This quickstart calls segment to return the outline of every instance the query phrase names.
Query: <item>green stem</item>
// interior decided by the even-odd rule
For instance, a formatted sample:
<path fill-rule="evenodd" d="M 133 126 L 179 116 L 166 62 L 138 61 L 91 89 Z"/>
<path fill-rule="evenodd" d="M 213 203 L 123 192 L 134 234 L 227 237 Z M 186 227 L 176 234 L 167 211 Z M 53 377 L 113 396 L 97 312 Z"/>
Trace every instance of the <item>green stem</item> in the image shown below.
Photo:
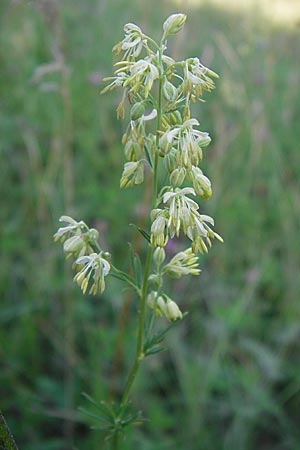
<path fill-rule="evenodd" d="M 121 400 L 121 410 L 125 407 L 133 384 L 135 380 L 141 361 L 144 357 L 143 348 L 144 333 L 146 309 L 146 302 L 148 286 L 148 280 L 150 272 L 153 252 L 153 247 L 149 244 L 146 260 L 143 281 L 140 296 L 140 304 L 138 324 L 138 330 L 136 350 L 135 359 L 127 380 Z M 158 170 L 159 148 L 159 133 L 161 125 L 162 111 L 162 90 L 163 76 L 162 53 L 162 48 L 159 48 L 159 69 L 160 73 L 158 94 L 157 115 L 156 142 L 156 149 L 154 157 L 153 183 L 152 200 L 152 208 L 155 208 L 157 199 L 158 185 Z M 119 434 L 117 430 L 113 438 L 112 446 L 113 450 L 118 450 L 118 444 Z"/>
<path fill-rule="evenodd" d="M 143 349 L 143 337 L 145 317 L 146 305 L 147 290 L 149 273 L 150 272 L 152 256 L 153 248 L 149 245 L 148 249 L 146 262 L 143 281 L 141 297 L 140 303 L 139 318 L 138 331 L 136 351 L 136 355 L 134 363 L 128 377 L 121 401 L 121 407 L 124 407 L 127 401 L 131 388 L 136 376 L 139 367 L 140 361 L 144 358 Z"/>
<path fill-rule="evenodd" d="M 112 450 L 118 450 L 119 436 L 119 431 L 116 431 L 112 439 Z"/>

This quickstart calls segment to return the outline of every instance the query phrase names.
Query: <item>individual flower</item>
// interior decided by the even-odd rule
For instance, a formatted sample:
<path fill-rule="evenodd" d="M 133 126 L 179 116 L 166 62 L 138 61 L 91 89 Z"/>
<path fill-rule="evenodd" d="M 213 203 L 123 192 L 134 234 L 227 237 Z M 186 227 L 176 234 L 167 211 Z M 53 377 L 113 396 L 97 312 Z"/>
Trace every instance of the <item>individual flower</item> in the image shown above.
<path fill-rule="evenodd" d="M 174 321 L 180 319 L 182 319 L 182 313 L 179 308 L 177 304 L 166 295 L 164 295 L 164 298 L 160 297 L 157 302 L 160 310 L 165 316 L 169 321 Z"/>
<path fill-rule="evenodd" d="M 66 240 L 63 245 L 63 249 L 67 256 L 71 256 L 73 254 L 81 254 L 85 253 L 86 244 L 82 234 L 81 234 L 70 237 Z M 82 253 L 82 249 L 84 249 L 83 251 Z"/>
<path fill-rule="evenodd" d="M 103 252 L 99 253 L 93 253 L 89 255 L 79 257 L 75 263 L 80 266 L 84 265 L 79 272 L 75 275 L 74 280 L 80 287 L 84 295 L 86 293 L 89 283 L 91 276 L 92 278 L 92 283 L 89 292 L 89 294 L 95 295 L 97 292 L 102 293 L 105 288 L 105 282 L 104 277 L 109 273 L 110 269 L 110 265 L 108 261 L 102 256 Z"/>
<path fill-rule="evenodd" d="M 61 216 L 59 220 L 61 222 L 66 222 L 67 224 L 66 226 L 62 227 L 60 227 L 54 235 L 54 241 L 62 240 L 60 241 L 63 242 L 69 237 L 72 236 L 76 233 L 78 237 L 79 236 L 81 235 L 84 229 L 89 229 L 83 221 L 78 222 L 71 217 L 69 216 Z"/>
<path fill-rule="evenodd" d="M 113 47 L 113 52 L 114 50 L 118 56 L 124 51 L 123 60 L 130 60 L 135 58 L 139 56 L 142 50 L 143 46 L 145 46 L 147 42 L 146 36 L 143 33 L 140 27 L 139 27 L 133 23 L 127 23 L 124 27 L 125 36 L 124 39 Z"/>
<path fill-rule="evenodd" d="M 142 117 L 145 111 L 145 106 L 143 102 L 138 102 L 132 105 L 134 106 L 131 107 L 130 116 L 131 120 L 136 120 Z"/>
<path fill-rule="evenodd" d="M 196 101 L 196 100 L 201 98 L 204 90 L 209 91 L 213 90 L 215 86 L 213 80 L 209 77 L 218 78 L 217 74 L 203 65 L 198 58 L 190 58 L 185 61 L 184 66 L 184 80 L 181 87 L 183 94 L 190 97 L 192 101 Z"/>
<path fill-rule="evenodd" d="M 158 316 L 162 316 L 162 312 L 160 308 L 160 305 L 165 302 L 161 296 L 159 296 L 157 291 L 151 291 L 148 295 L 146 300 L 147 304 L 147 305 L 150 309 L 154 310 L 156 315 Z"/>
<path fill-rule="evenodd" d="M 165 251 L 163 247 L 157 247 L 154 252 L 153 257 L 153 259 L 157 268 L 159 268 L 162 264 L 164 261 L 166 256 Z"/>
<path fill-rule="evenodd" d="M 82 221 L 78 222 L 72 218 L 68 216 L 62 216 L 59 220 L 67 223 L 68 225 L 64 227 L 60 227 L 54 235 L 54 241 L 61 240 L 63 243 L 63 249 L 66 254 L 66 259 L 72 256 L 76 258 L 87 254 L 93 253 L 93 247 L 96 243 L 98 239 L 99 235 L 98 231 L 93 228 L 89 229 L 87 225 Z"/>
<path fill-rule="evenodd" d="M 136 161 L 138 162 L 131 161 L 126 163 L 125 163 L 123 172 L 121 177 L 120 184 L 120 188 L 126 188 L 132 186 L 137 185 L 142 183 L 144 179 L 144 167 L 142 161 Z"/>
<path fill-rule="evenodd" d="M 160 143 L 160 147 L 164 153 L 168 153 L 172 149 L 176 150 L 177 165 L 184 166 L 190 170 L 191 170 L 192 166 L 197 166 L 202 158 L 202 147 L 203 147 L 209 144 L 210 140 L 208 133 L 192 128 L 199 125 L 198 119 L 188 119 L 180 125 L 174 128 L 170 128 L 161 136 Z"/>
<path fill-rule="evenodd" d="M 152 56 L 133 62 L 120 62 L 119 64 L 123 66 L 120 70 L 125 71 L 123 70 L 129 71 L 130 75 L 124 83 L 123 86 L 129 88 L 129 92 L 138 93 L 141 89 L 145 98 L 147 98 L 152 87 L 154 80 L 159 77 L 159 73 L 158 69 L 155 64 L 152 63 Z"/>
<path fill-rule="evenodd" d="M 151 244 L 156 247 L 163 247 L 167 244 L 168 240 L 168 223 L 167 210 L 157 209 L 151 210 L 151 220 L 152 220 L 150 240 Z"/>
<path fill-rule="evenodd" d="M 192 249 L 194 253 L 200 252 L 203 253 L 207 253 L 212 244 L 210 240 L 216 238 L 219 242 L 223 243 L 222 237 L 212 230 L 208 223 L 213 226 L 214 222 L 213 218 L 207 215 L 199 215 L 199 217 L 195 217 L 194 225 L 188 228 L 187 232 L 187 236 L 192 240 Z"/>
<path fill-rule="evenodd" d="M 117 76 L 103 78 L 103 82 L 110 81 L 111 81 L 111 83 L 107 85 L 104 89 L 102 89 L 100 93 L 103 94 L 117 87 L 123 86 L 125 82 L 128 78 L 128 74 L 126 72 L 122 71 L 118 71 L 116 75 Z"/>
<path fill-rule="evenodd" d="M 173 150 L 172 150 L 164 156 L 164 166 L 167 172 L 170 174 L 175 170 L 179 167 L 178 166 L 176 158 L 176 152 Z"/>
<path fill-rule="evenodd" d="M 164 305 L 165 306 L 161 306 L 162 311 L 167 319 L 170 321 L 175 321 L 179 319 L 182 319 L 183 315 L 177 304 L 173 301 L 169 299 L 167 299 L 167 300 Z"/>
<path fill-rule="evenodd" d="M 124 150 L 127 160 L 132 161 L 136 161 L 142 158 L 144 146 L 147 140 L 151 148 L 152 139 L 151 134 L 147 135 L 145 125 L 146 122 L 154 119 L 157 115 L 157 111 L 155 108 L 148 114 L 142 114 L 141 117 L 135 120 L 131 120 L 124 135 L 123 134 L 122 142 L 125 146 Z M 154 141 L 155 143 L 155 136 Z"/>
<path fill-rule="evenodd" d="M 166 192 L 163 196 L 163 201 L 168 207 L 169 218 L 168 221 L 168 227 L 170 235 L 173 238 L 175 234 L 178 238 L 181 228 L 184 232 L 186 234 L 189 227 L 193 227 L 195 222 L 195 216 L 199 215 L 197 211 L 199 207 L 197 203 L 186 195 L 189 194 L 196 195 L 194 189 L 189 187 L 181 189 L 177 188 L 172 191 Z"/>
<path fill-rule="evenodd" d="M 182 313 L 179 308 L 177 304 L 166 295 L 159 295 L 157 291 L 151 291 L 147 297 L 147 304 L 149 308 L 154 310 L 156 315 L 160 316 L 164 315 L 169 321 L 174 321 L 178 319 L 182 319 Z"/>
<path fill-rule="evenodd" d="M 183 275 L 189 275 L 187 274 L 196 275 L 200 274 L 200 270 L 198 267 L 198 258 L 190 247 L 186 250 L 178 253 L 171 259 L 169 263 L 164 266 L 163 271 L 170 276 L 175 278 L 179 278 Z"/>
<path fill-rule="evenodd" d="M 201 198 L 205 199 L 209 198 L 212 194 L 211 182 L 210 181 L 203 173 L 199 167 L 193 166 L 192 166 L 191 170 L 189 173 L 189 175 L 192 181 L 194 190 Z"/>
<path fill-rule="evenodd" d="M 76 231 L 75 235 L 69 238 L 64 242 L 63 249 L 66 254 L 68 259 L 71 256 L 75 257 L 79 257 L 88 254 L 93 253 L 93 245 L 98 241 L 99 235 L 98 231 L 94 227 L 83 233 Z"/>
<path fill-rule="evenodd" d="M 165 79 L 162 86 L 162 92 L 165 99 L 166 100 L 171 104 L 175 102 L 178 96 L 177 88 L 167 79 Z"/>
<path fill-rule="evenodd" d="M 173 170 L 169 177 L 172 187 L 180 187 L 182 184 L 185 178 L 186 174 L 186 169 L 183 167 L 179 168 L 175 168 L 177 169 Z"/>

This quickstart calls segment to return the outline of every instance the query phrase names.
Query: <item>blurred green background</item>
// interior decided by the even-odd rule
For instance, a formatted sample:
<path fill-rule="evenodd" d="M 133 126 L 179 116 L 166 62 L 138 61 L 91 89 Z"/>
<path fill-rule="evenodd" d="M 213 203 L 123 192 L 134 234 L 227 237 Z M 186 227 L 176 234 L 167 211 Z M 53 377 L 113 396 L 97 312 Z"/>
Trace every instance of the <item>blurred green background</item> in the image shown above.
<path fill-rule="evenodd" d="M 123 387 L 122 374 L 133 361 L 136 305 L 113 279 L 102 298 L 84 298 L 72 281 L 70 268 L 64 261 L 60 246 L 51 241 L 62 213 L 81 219 L 100 230 L 102 244 L 124 268 L 128 267 L 128 240 L 138 238 L 128 223 L 143 220 L 145 199 L 140 189 L 118 192 L 123 156 L 120 140 L 124 125 L 116 120 L 115 110 L 120 93 L 99 96 L 101 78 L 112 73 L 112 46 L 123 36 L 122 27 L 128 21 L 138 23 L 150 36 L 159 37 L 163 20 L 172 12 L 181 11 L 189 15 L 184 31 L 169 41 L 169 54 L 178 59 L 194 56 L 220 74 L 216 90 L 204 98 L 208 101 L 194 107 L 194 115 L 199 118 L 202 130 L 209 131 L 213 141 L 206 153 L 205 170 L 213 182 L 214 194 L 212 201 L 201 203 L 201 209 L 216 218 L 216 230 L 224 237 L 225 245 L 216 244 L 207 257 L 201 259 L 201 278 L 175 283 L 173 298 L 190 313 L 167 338 L 169 351 L 146 360 L 132 395 L 133 402 L 150 420 L 129 434 L 121 449 L 162 450 L 295 450 L 300 448 L 300 223 L 300 5 L 298 0 L 227 1 L 63 0 L 0 0 L 0 143 L 1 161 L 0 370 L 0 405 L 21 450 L 101 450 L 104 446 L 102 433 L 88 428 L 94 423 L 78 412 L 77 405 L 87 406 L 80 392 L 85 391 L 98 400 L 108 398 Z"/>

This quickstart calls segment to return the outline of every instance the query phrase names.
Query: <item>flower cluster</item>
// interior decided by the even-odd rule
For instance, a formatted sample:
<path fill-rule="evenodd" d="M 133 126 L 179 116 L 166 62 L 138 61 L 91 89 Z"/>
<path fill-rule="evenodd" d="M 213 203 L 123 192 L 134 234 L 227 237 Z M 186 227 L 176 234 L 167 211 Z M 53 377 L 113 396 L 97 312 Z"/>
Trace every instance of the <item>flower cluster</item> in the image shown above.
<path fill-rule="evenodd" d="M 120 184 L 122 189 L 142 183 L 144 179 L 144 167 L 147 163 L 153 171 L 152 162 L 155 158 L 155 152 L 159 151 L 159 156 L 162 160 L 171 185 L 162 187 L 162 195 L 156 201 L 157 207 L 151 212 L 151 245 L 165 247 L 169 238 L 179 237 L 181 230 L 192 242 L 193 252 L 207 252 L 211 245 L 212 239 L 216 238 L 222 242 L 222 238 L 212 230 L 213 219 L 200 213 L 198 203 L 189 197 L 197 195 L 202 199 L 208 199 L 212 194 L 211 182 L 199 166 L 203 157 L 203 150 L 211 141 L 209 134 L 198 129 L 199 123 L 197 119 L 190 117 L 190 102 L 202 99 L 203 92 L 214 89 L 213 78 L 218 78 L 217 74 L 203 65 L 197 57 L 177 62 L 165 54 L 167 37 L 178 32 L 184 25 L 186 18 L 185 14 L 172 14 L 164 23 L 161 47 L 143 33 L 139 27 L 131 23 L 124 26 L 125 36 L 114 48 L 119 56 L 124 53 L 121 61 L 116 63 L 115 77 L 105 79 L 111 83 L 101 92 L 105 92 L 119 86 L 123 88 L 123 96 L 117 110 L 119 117 L 124 117 L 125 101 L 128 95 L 130 106 L 130 121 L 123 138 L 124 150 L 127 161 L 124 166 Z M 160 127 L 155 136 L 147 130 L 147 123 L 156 117 L 160 109 Z M 161 90 L 161 98 L 157 100 L 155 96 L 154 85 L 157 81 Z M 144 112 L 149 105 L 152 110 L 148 115 Z M 191 187 L 185 186 L 190 181 Z M 159 203 L 163 203 L 163 207 L 159 207 Z"/>
<path fill-rule="evenodd" d="M 151 291 L 147 297 L 147 304 L 149 308 L 153 310 L 158 317 L 163 315 L 170 321 L 174 321 L 182 318 L 182 313 L 179 308 L 177 304 L 166 295 L 159 295 L 157 291 Z"/>
<path fill-rule="evenodd" d="M 184 251 L 177 253 L 170 261 L 170 262 L 163 267 L 163 271 L 170 276 L 175 278 L 179 278 L 183 275 L 197 275 L 202 271 L 198 267 L 198 258 L 193 252 L 191 248 L 189 248 Z"/>
<path fill-rule="evenodd" d="M 147 39 L 140 28 L 136 25 L 132 23 L 127 23 L 124 27 L 125 36 L 124 39 L 113 47 L 113 52 L 114 50 L 118 56 L 124 51 L 123 59 L 127 60 L 134 59 L 139 56 L 143 48 L 147 43 Z"/>
<path fill-rule="evenodd" d="M 105 287 L 104 277 L 110 272 L 110 265 L 107 260 L 109 254 L 102 251 L 99 246 L 98 241 L 99 234 L 97 230 L 93 228 L 89 228 L 83 221 L 78 222 L 69 216 L 61 216 L 60 222 L 65 222 L 67 225 L 60 227 L 54 235 L 54 241 L 60 240 L 63 244 L 63 248 L 67 258 L 72 256 L 74 260 L 73 266 L 77 272 L 73 280 L 81 287 L 83 293 L 86 293 L 91 277 L 93 281 L 89 293 L 94 295 L 98 292 L 102 293 Z M 101 251 L 95 254 L 95 248 Z"/>
<path fill-rule="evenodd" d="M 183 94 L 194 102 L 202 97 L 204 91 L 211 91 L 215 86 L 213 80 L 209 77 L 218 78 L 218 75 L 213 71 L 202 65 L 198 58 L 188 58 L 184 63 L 184 80 L 181 87 Z"/>
<path fill-rule="evenodd" d="M 119 59 L 115 64 L 114 76 L 103 79 L 109 84 L 100 92 L 104 93 L 120 87 L 123 91 L 117 110 L 118 118 L 130 117 L 122 140 L 126 160 L 120 180 L 120 188 L 127 188 L 141 184 L 148 173 L 153 173 L 153 192 L 150 233 L 143 233 L 150 241 L 150 246 L 154 248 L 152 260 L 157 270 L 149 276 L 149 281 L 155 290 L 150 292 L 147 304 L 159 315 L 163 315 L 169 320 L 181 318 L 182 314 L 175 302 L 162 292 L 163 279 L 165 275 L 178 278 L 184 275 L 198 275 L 200 272 L 197 253 L 206 253 L 211 246 L 213 238 L 223 242 L 222 238 L 213 230 L 214 222 L 213 218 L 200 212 L 200 206 L 194 198 L 207 199 L 212 195 L 211 182 L 201 168 L 203 149 L 210 144 L 211 138 L 207 132 L 199 130 L 199 121 L 191 116 L 190 103 L 201 99 L 204 92 L 210 92 L 214 87 L 213 79 L 219 77 L 216 73 L 203 65 L 197 57 L 176 61 L 166 54 L 168 37 L 180 31 L 184 25 L 187 17 L 183 14 L 173 14 L 164 21 L 161 42 L 157 43 L 143 32 L 141 28 L 132 22 L 124 25 L 124 37 L 113 49 Z M 89 289 L 90 294 L 102 293 L 105 287 L 105 277 L 111 269 L 118 270 L 107 261 L 108 254 L 103 252 L 97 243 L 98 231 L 89 228 L 83 221 L 78 222 L 67 216 L 62 216 L 61 221 L 66 222 L 66 226 L 60 228 L 54 236 L 55 240 L 61 240 L 67 257 L 73 256 L 76 273 L 74 280 L 81 288 L 84 293 Z M 190 242 L 190 247 L 174 255 L 168 263 L 164 263 L 166 255 L 164 248 L 170 239 L 179 238 L 182 232 Z M 135 286 L 136 292 L 142 292 L 141 286 Z"/>
<path fill-rule="evenodd" d="M 93 274 L 93 282 L 90 289 L 89 293 L 95 295 L 99 291 L 101 294 L 105 288 L 105 284 L 104 277 L 109 273 L 110 269 L 110 265 L 108 261 L 102 256 L 103 252 L 99 253 L 101 254 L 94 253 L 84 256 L 79 257 L 75 262 L 77 266 L 83 266 L 81 270 L 75 275 L 74 280 L 81 288 L 85 295 L 91 275 Z"/>
<path fill-rule="evenodd" d="M 163 327 L 155 325 L 156 317 L 163 317 L 170 322 L 175 322 L 183 318 L 183 314 L 177 303 L 165 293 L 164 282 L 167 277 L 178 279 L 188 275 L 198 276 L 201 271 L 199 267 L 199 253 L 206 253 L 211 246 L 213 238 L 223 242 L 222 238 L 213 230 L 214 222 L 213 218 L 202 213 L 202 206 L 195 198 L 208 199 L 212 196 L 211 182 L 202 169 L 203 149 L 210 144 L 211 138 L 207 132 L 199 130 L 199 121 L 191 116 L 191 102 L 202 101 L 202 95 L 214 88 L 213 78 L 218 78 L 217 74 L 203 65 L 197 57 L 178 62 L 166 54 L 168 37 L 179 32 L 185 25 L 186 15 L 178 13 L 168 17 L 163 24 L 161 42 L 156 42 L 144 33 L 140 27 L 133 23 L 124 25 L 124 38 L 112 48 L 118 58 L 113 76 L 103 79 L 109 83 L 101 92 L 105 93 L 119 87 L 122 91 L 117 110 L 117 118 L 128 118 L 128 123 L 122 138 L 125 160 L 120 180 L 120 188 L 134 187 L 143 183 L 145 177 L 152 175 L 152 193 L 149 230 L 135 226 L 147 242 L 147 255 L 143 264 L 135 248 L 130 245 L 131 272 L 127 273 L 114 266 L 110 259 L 110 255 L 102 250 L 98 242 L 99 235 L 96 229 L 90 228 L 82 221 L 78 222 L 69 216 L 61 216 L 60 221 L 65 223 L 54 235 L 54 241 L 61 241 L 67 258 L 72 257 L 75 271 L 74 282 L 81 288 L 82 292 L 94 295 L 105 290 L 105 277 L 110 274 L 127 284 L 138 298 L 139 305 L 137 309 L 139 315 L 135 359 L 118 406 L 110 408 L 101 401 L 101 414 L 105 423 L 104 429 L 108 430 L 113 441 L 113 447 L 117 449 L 119 437 L 124 428 L 138 416 L 127 419 L 128 397 L 142 359 L 163 349 L 160 344 L 173 323 Z M 189 243 L 185 249 L 169 256 L 170 251 L 175 245 L 166 247 L 170 239 L 178 239 L 183 236 Z"/>

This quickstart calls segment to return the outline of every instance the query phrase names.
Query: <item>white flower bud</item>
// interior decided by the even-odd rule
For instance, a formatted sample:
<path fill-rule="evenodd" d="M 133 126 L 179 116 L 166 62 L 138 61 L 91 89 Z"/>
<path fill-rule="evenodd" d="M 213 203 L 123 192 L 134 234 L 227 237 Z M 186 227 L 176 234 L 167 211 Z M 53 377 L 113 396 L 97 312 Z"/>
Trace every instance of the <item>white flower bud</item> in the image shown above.
<path fill-rule="evenodd" d="M 177 14 L 173 14 L 168 17 L 165 21 L 163 25 L 164 34 L 163 37 L 164 38 L 171 34 L 175 34 L 179 32 L 183 27 L 184 24 L 186 20 L 186 15 L 184 14 L 179 13 Z"/>
<path fill-rule="evenodd" d="M 172 151 L 164 156 L 164 165 L 166 170 L 170 173 L 172 173 L 177 167 L 178 166 L 175 152 Z"/>
<path fill-rule="evenodd" d="M 159 306 L 165 316 L 168 320 L 173 321 L 178 319 L 182 319 L 182 313 L 179 308 L 177 304 L 173 301 L 171 299 L 167 299 L 167 302 L 161 303 L 160 302 Z"/>
<path fill-rule="evenodd" d="M 210 181 L 202 172 L 200 168 L 193 166 L 191 171 L 190 174 L 193 184 L 195 191 L 201 198 L 205 199 L 209 198 L 212 194 L 211 182 Z"/>
<path fill-rule="evenodd" d="M 157 316 L 162 316 L 163 310 L 162 312 L 161 306 L 165 303 L 162 297 L 160 295 L 158 298 L 158 292 L 156 291 L 151 291 L 148 295 L 146 300 L 147 304 L 150 309 L 154 309 Z"/>
<path fill-rule="evenodd" d="M 157 293 L 156 291 L 151 291 L 148 295 L 146 300 L 147 304 L 150 309 L 154 309 L 156 305 Z"/>
<path fill-rule="evenodd" d="M 164 216 L 160 215 L 158 215 L 153 221 L 151 228 L 151 244 L 156 247 L 163 247 L 167 244 L 168 240 L 168 234 L 166 234 L 167 220 Z"/>
<path fill-rule="evenodd" d="M 169 301 L 166 303 L 166 307 L 165 314 L 167 318 L 168 319 L 172 321 L 179 319 L 182 319 L 182 313 L 179 308 L 177 304 L 173 301 Z"/>
<path fill-rule="evenodd" d="M 141 158 L 142 154 L 142 150 L 140 144 L 137 142 L 135 142 L 130 139 L 130 140 L 127 141 L 125 146 L 124 151 L 126 158 L 130 161 L 136 161 Z"/>
<path fill-rule="evenodd" d="M 91 241 L 97 241 L 99 237 L 99 232 L 95 228 L 91 228 L 88 232 L 88 236 Z"/>
<path fill-rule="evenodd" d="M 137 102 L 139 103 L 135 103 L 132 107 L 130 113 L 131 120 L 136 120 L 140 118 L 141 118 L 145 111 L 145 108 L 143 103 L 141 102 Z"/>
<path fill-rule="evenodd" d="M 144 178 L 144 167 L 141 161 L 135 162 L 130 161 L 132 162 L 125 163 L 124 168 L 120 182 L 120 188 L 125 188 L 142 183 Z"/>
<path fill-rule="evenodd" d="M 155 263 L 157 267 L 160 267 L 163 262 L 164 262 L 165 258 L 165 250 L 161 247 L 159 247 L 155 249 L 153 257 Z"/>
<path fill-rule="evenodd" d="M 151 274 L 148 279 L 151 284 L 155 289 L 159 289 L 161 287 L 162 281 L 162 277 L 158 274 Z"/>
<path fill-rule="evenodd" d="M 201 132 L 201 134 L 198 138 L 197 141 L 199 146 L 201 147 L 205 147 L 209 145 L 211 141 L 211 139 L 208 133 L 206 132 Z"/>
<path fill-rule="evenodd" d="M 175 101 L 177 97 L 177 90 L 175 86 L 170 82 L 166 79 L 165 79 L 163 83 L 162 89 L 163 95 L 166 100 L 171 103 Z"/>
<path fill-rule="evenodd" d="M 164 133 L 161 137 L 159 141 L 159 147 L 163 154 L 166 154 L 170 151 L 172 147 L 172 143 L 168 138 L 168 137 L 167 133 Z"/>
<path fill-rule="evenodd" d="M 84 242 L 81 235 L 77 235 L 67 239 L 64 243 L 63 248 L 64 252 L 69 253 L 76 253 L 80 251 L 84 244 Z"/>
<path fill-rule="evenodd" d="M 182 118 L 180 112 L 177 110 L 173 111 L 170 115 L 170 119 L 173 126 L 174 125 L 182 124 Z"/>
<path fill-rule="evenodd" d="M 170 182 L 173 187 L 180 187 L 182 184 L 185 178 L 186 174 L 186 170 L 183 168 L 177 168 L 171 173 L 170 178 Z"/>

